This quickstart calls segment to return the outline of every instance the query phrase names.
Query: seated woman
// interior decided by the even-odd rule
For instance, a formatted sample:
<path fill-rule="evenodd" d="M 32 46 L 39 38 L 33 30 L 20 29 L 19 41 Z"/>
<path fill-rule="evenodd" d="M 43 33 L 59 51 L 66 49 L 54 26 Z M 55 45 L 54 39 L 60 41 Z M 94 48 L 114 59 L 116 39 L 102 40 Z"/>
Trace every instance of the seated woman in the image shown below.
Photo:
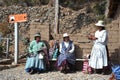
<path fill-rule="evenodd" d="M 59 41 L 57 40 L 55 40 L 53 48 L 54 50 L 52 57 L 52 59 L 57 59 L 57 58 L 59 54 Z"/>
<path fill-rule="evenodd" d="M 51 40 L 49 44 L 50 44 L 49 55 L 49 59 L 57 59 L 57 58 L 59 54 L 59 44 L 58 40 Z"/>
<path fill-rule="evenodd" d="M 74 67 L 73 66 L 75 65 L 75 61 L 74 48 L 75 50 L 73 42 L 69 39 L 69 35 L 66 33 L 64 33 L 63 36 L 63 42 L 60 43 L 60 50 L 59 48 L 60 55 L 58 56 L 57 65 L 58 68 L 61 72 L 66 73 L 67 73 L 68 70 L 73 71 Z"/>
<path fill-rule="evenodd" d="M 41 37 L 40 33 L 36 33 L 34 37 L 35 37 L 35 41 L 34 39 L 30 44 L 29 49 L 29 57 L 28 55 L 25 67 L 26 72 L 30 73 L 31 74 L 35 72 L 39 72 L 38 73 L 42 72 L 46 70 L 45 61 L 49 64 L 47 52 L 45 43 L 41 41 Z"/>

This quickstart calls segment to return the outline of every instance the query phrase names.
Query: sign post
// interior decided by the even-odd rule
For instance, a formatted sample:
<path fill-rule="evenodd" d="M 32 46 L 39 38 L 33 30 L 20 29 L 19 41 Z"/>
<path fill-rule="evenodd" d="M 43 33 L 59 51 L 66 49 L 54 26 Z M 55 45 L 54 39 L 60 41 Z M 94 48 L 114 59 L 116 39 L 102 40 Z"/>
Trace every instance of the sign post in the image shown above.
<path fill-rule="evenodd" d="M 19 32 L 18 28 L 17 23 L 16 21 L 14 24 L 14 35 L 15 41 L 14 52 L 15 50 L 14 55 L 14 63 L 17 64 L 18 62 L 18 57 L 19 53 L 18 55 L 19 51 L 19 42 L 18 35 L 19 37 L 18 30 Z"/>
<path fill-rule="evenodd" d="M 58 27 L 58 20 L 59 8 L 59 0 L 55 0 L 55 22 L 54 33 L 57 34 L 59 33 L 59 29 L 58 31 L 59 28 Z"/>
<path fill-rule="evenodd" d="M 26 22 L 27 20 L 27 14 L 17 14 L 13 15 L 10 15 L 9 18 L 9 23 L 14 23 L 14 37 L 15 41 L 14 39 L 15 43 L 14 46 L 15 44 L 14 49 L 14 64 L 17 64 L 18 63 L 19 51 L 19 28 L 18 30 L 17 22 Z"/>

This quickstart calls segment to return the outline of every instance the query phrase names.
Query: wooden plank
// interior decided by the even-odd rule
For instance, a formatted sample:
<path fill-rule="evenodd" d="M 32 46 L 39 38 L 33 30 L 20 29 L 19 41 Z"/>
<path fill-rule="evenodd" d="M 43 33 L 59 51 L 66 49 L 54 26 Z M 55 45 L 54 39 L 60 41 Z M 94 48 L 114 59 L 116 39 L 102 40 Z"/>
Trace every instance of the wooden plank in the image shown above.
<path fill-rule="evenodd" d="M 90 59 L 76 59 L 76 61 L 83 61 L 88 60 Z M 49 59 L 49 61 L 57 61 L 57 59 Z"/>

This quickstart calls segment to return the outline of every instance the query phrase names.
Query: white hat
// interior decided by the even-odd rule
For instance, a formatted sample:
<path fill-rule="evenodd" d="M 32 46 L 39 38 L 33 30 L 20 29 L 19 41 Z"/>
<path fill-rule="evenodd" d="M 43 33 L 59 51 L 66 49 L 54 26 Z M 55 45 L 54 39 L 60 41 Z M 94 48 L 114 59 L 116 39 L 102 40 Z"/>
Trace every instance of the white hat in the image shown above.
<path fill-rule="evenodd" d="M 105 21 L 100 20 L 95 24 L 96 26 L 105 27 L 104 22 Z"/>
<path fill-rule="evenodd" d="M 66 32 L 65 34 L 64 32 L 63 37 L 68 37 L 69 36 Z"/>
<path fill-rule="evenodd" d="M 40 33 L 36 33 L 34 36 L 34 37 L 38 37 L 36 36 L 40 37 L 41 36 Z"/>

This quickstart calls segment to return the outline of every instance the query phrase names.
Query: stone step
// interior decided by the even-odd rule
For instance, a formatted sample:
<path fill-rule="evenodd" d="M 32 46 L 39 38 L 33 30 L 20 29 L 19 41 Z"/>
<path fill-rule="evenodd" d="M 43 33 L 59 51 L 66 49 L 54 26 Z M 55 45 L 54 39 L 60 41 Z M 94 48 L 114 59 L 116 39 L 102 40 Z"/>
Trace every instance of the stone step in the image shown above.
<path fill-rule="evenodd" d="M 6 69 L 8 69 L 13 68 L 19 66 L 17 65 L 0 65 L 0 71 Z"/>
<path fill-rule="evenodd" d="M 11 64 L 12 62 L 12 60 L 10 59 L 1 59 L 0 61 L 0 65 L 3 64 Z"/>

